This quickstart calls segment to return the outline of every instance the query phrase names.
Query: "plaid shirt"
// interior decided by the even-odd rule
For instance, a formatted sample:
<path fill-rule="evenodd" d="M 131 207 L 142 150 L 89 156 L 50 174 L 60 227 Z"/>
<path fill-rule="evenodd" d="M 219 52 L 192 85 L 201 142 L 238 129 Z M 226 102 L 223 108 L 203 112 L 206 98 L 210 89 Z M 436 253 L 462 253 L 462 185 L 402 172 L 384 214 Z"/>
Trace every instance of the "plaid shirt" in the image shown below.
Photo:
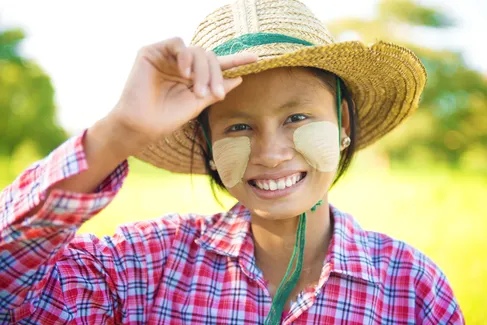
<path fill-rule="evenodd" d="M 81 224 L 95 215 L 115 197 L 128 171 L 127 161 L 122 164 L 91 195 L 52 190 L 42 209 L 35 216 L 27 213 L 46 197 L 46 190 L 54 184 L 87 168 L 81 135 L 69 140 L 43 160 L 31 166 L 0 194 L 0 324 L 47 324 L 262 324 L 271 307 L 271 297 L 262 274 L 256 265 L 248 209 L 238 204 L 228 212 L 207 217 L 195 214 L 185 215 L 171 214 L 155 220 L 138 222 L 121 226 L 114 236 L 99 239 L 92 235 L 75 235 Z M 282 324 L 464 324 L 463 316 L 444 275 L 432 261 L 410 246 L 381 234 L 362 230 L 352 217 L 330 205 L 334 226 L 332 239 L 319 282 L 300 293 Z"/>

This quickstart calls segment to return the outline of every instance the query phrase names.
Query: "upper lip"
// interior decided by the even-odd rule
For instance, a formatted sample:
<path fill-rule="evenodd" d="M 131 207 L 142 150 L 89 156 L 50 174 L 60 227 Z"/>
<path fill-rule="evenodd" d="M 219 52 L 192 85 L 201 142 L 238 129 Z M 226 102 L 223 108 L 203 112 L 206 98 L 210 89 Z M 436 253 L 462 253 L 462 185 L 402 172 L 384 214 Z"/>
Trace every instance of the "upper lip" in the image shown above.
<path fill-rule="evenodd" d="M 253 176 L 248 178 L 247 181 L 254 180 L 276 180 L 282 178 L 298 173 L 303 173 L 306 171 L 298 170 L 285 170 L 287 171 L 283 171 L 271 173 L 265 173 Z"/>

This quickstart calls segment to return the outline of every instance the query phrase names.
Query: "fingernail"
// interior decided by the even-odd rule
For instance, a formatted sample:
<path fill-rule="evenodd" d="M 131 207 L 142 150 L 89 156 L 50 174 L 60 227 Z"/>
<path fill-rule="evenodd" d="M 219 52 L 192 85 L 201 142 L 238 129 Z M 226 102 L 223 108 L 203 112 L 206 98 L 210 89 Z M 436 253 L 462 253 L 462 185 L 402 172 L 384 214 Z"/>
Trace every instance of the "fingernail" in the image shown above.
<path fill-rule="evenodd" d="M 206 97 L 208 93 L 208 88 L 205 86 L 200 89 L 200 94 L 202 97 Z"/>
<path fill-rule="evenodd" d="M 191 69 L 188 67 L 185 71 L 185 76 L 188 78 L 190 78 L 191 74 Z"/>
<path fill-rule="evenodd" d="M 217 87 L 216 85 L 215 93 L 219 98 L 223 98 L 225 95 L 224 89 L 222 85 L 218 85 Z"/>

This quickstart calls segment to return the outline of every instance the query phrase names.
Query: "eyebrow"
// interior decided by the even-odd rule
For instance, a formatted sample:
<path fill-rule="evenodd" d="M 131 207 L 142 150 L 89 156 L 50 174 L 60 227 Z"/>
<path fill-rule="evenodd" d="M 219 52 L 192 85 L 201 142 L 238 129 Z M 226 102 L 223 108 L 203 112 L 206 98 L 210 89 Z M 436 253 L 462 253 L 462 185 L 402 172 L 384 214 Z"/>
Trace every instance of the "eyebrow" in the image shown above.
<path fill-rule="evenodd" d="M 283 110 L 297 107 L 301 105 L 309 103 L 311 101 L 301 98 L 293 98 L 288 101 L 280 106 L 278 108 L 279 111 Z"/>

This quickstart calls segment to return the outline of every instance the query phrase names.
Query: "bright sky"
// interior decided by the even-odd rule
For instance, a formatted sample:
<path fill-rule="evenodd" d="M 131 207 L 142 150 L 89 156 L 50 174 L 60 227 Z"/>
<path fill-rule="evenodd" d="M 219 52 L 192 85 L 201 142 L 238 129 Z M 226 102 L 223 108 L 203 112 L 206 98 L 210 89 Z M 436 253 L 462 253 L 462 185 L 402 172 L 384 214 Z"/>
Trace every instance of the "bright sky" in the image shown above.
<path fill-rule="evenodd" d="M 57 0 L 4 0 L 0 6 L 0 27 L 21 27 L 27 32 L 27 38 L 22 47 L 23 54 L 36 60 L 52 78 L 56 91 L 56 101 L 59 109 L 58 115 L 62 125 L 70 131 L 78 131 L 89 126 L 108 112 L 116 103 L 137 51 L 142 46 L 174 36 L 181 36 L 187 43 L 198 24 L 208 13 L 232 0 L 181 0 L 175 1 L 159 0 L 105 1 L 85 0 L 80 2 Z M 434 4 L 447 9 L 457 22 L 457 26 L 441 38 L 435 33 L 421 33 L 417 35 L 419 43 L 433 43 L 435 47 L 444 47 L 462 51 L 471 66 L 487 74 L 487 48 L 485 40 L 487 4 L 486 0 L 422 0 L 426 4 Z M 350 16 L 371 17 L 378 0 L 303 0 L 323 21 Z"/>

